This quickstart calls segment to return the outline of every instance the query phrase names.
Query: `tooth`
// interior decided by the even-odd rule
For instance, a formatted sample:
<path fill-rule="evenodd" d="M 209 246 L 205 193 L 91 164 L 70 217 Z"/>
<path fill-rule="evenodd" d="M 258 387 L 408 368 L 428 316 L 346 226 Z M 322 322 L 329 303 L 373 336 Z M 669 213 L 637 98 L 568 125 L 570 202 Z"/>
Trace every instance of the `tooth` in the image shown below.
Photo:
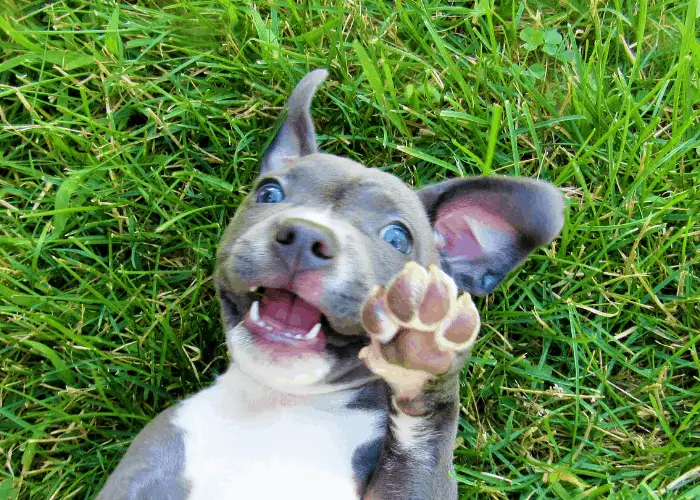
<path fill-rule="evenodd" d="M 321 323 L 318 323 L 303 337 L 307 340 L 311 340 L 315 339 L 318 335 L 320 331 L 321 327 Z"/>
<path fill-rule="evenodd" d="M 305 339 L 303 338 L 305 337 L 300 334 L 297 334 L 293 335 L 293 338 L 298 339 Z"/>
<path fill-rule="evenodd" d="M 251 320 L 255 322 L 259 322 L 260 321 L 259 308 L 259 301 L 254 301 L 250 309 L 250 313 L 249 313 Z"/>

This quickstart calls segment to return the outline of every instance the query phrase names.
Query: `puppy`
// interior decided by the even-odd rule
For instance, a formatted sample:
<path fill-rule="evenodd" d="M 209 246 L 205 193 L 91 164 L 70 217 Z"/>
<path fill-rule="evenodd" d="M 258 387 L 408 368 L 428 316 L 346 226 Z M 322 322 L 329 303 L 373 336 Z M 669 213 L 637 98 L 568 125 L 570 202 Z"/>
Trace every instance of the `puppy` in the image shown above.
<path fill-rule="evenodd" d="M 481 321 L 469 294 L 487 294 L 534 249 L 555 239 L 563 224 L 564 202 L 559 190 L 544 182 L 500 177 L 454 179 L 414 191 L 392 175 L 340 157 L 319 153 L 309 109 L 316 88 L 327 76 L 326 70 L 316 70 L 303 77 L 288 101 L 286 119 L 262 160 L 259 179 L 228 225 L 218 251 L 216 283 L 231 362 L 228 370 L 210 387 L 162 413 L 141 431 L 100 493 L 99 499 L 416 500 L 456 500 L 457 488 L 452 465 L 459 410 L 459 373 L 476 340 Z"/>

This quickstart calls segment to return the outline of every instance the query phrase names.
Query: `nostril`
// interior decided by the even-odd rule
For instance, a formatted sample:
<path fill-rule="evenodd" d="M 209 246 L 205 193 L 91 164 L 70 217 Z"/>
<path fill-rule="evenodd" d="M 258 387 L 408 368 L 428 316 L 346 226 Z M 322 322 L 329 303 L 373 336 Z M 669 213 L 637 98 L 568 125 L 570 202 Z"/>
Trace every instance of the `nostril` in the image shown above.
<path fill-rule="evenodd" d="M 331 259 L 333 257 L 332 253 L 329 249 L 324 243 L 320 241 L 315 241 L 312 246 L 312 252 L 315 256 L 325 260 Z"/>
<path fill-rule="evenodd" d="M 296 238 L 295 231 L 291 228 L 287 227 L 283 227 L 278 230 L 276 237 L 276 241 L 281 244 L 285 245 L 289 245 L 293 244 Z"/>

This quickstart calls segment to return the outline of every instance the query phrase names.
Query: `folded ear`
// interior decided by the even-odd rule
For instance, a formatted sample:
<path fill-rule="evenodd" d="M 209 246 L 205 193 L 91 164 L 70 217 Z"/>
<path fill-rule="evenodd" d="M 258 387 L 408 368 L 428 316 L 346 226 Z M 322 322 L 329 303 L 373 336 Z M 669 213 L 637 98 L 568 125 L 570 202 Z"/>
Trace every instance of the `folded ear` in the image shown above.
<path fill-rule="evenodd" d="M 286 106 L 287 114 L 286 118 L 263 157 L 260 175 L 264 175 L 282 167 L 300 157 L 312 154 L 317 152 L 317 146 L 315 132 L 309 109 L 316 90 L 320 83 L 327 77 L 328 73 L 325 69 L 317 69 L 305 75 L 295 88 Z"/>
<path fill-rule="evenodd" d="M 510 270 L 521 264 L 530 253 L 539 246 L 551 242 L 559 233 L 564 223 L 564 200 L 560 191 L 549 183 L 527 179 L 500 177 L 484 177 L 449 180 L 417 191 L 433 226 L 442 267 L 455 281 L 461 289 L 477 295 L 487 294 L 494 290 Z"/>

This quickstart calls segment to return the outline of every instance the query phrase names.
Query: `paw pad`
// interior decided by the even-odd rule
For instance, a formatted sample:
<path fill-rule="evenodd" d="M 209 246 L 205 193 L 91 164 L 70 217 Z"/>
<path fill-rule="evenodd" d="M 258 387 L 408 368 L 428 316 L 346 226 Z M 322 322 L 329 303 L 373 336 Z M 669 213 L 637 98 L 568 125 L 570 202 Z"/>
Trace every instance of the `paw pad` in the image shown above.
<path fill-rule="evenodd" d="M 455 366 L 459 359 L 463 359 L 475 342 L 480 326 L 479 314 L 469 294 L 465 293 L 459 296 L 457 286 L 451 278 L 436 266 L 430 266 L 428 270 L 410 261 L 387 287 L 376 287 L 372 292 L 363 309 L 363 322 L 372 342 L 361 355 L 369 367 L 386 380 L 390 366 L 396 367 L 394 376 L 398 379 L 406 375 L 402 370 L 419 371 L 431 374 L 445 373 Z"/>

